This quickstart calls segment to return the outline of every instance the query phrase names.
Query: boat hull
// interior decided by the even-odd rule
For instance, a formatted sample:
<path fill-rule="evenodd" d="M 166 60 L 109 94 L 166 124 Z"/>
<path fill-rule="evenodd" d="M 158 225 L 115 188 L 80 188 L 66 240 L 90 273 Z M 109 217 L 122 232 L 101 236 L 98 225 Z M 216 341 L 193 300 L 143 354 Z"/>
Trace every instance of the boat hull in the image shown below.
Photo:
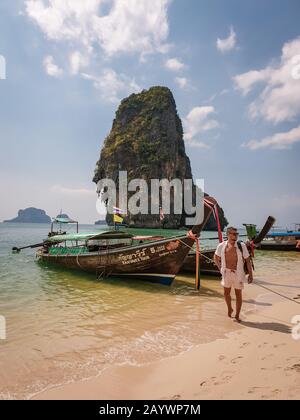
<path fill-rule="evenodd" d="M 171 238 L 137 246 L 106 250 L 99 252 L 88 252 L 75 255 L 69 254 L 57 255 L 51 255 L 51 253 L 45 253 L 41 248 L 37 253 L 38 259 L 43 262 L 56 265 L 64 268 L 78 270 L 93 273 L 100 279 L 110 277 L 127 278 L 150 281 L 170 285 L 179 271 L 187 255 L 194 243 L 194 239 L 185 236 L 179 237 Z"/>
<path fill-rule="evenodd" d="M 213 261 L 215 250 L 210 250 L 202 251 L 200 255 L 200 273 L 206 275 L 221 277 L 221 275 L 217 267 Z M 193 252 L 188 254 L 182 266 L 180 271 L 183 273 L 195 273 L 196 268 L 196 254 Z"/>
<path fill-rule="evenodd" d="M 277 243 L 274 241 L 263 241 L 259 247 L 259 249 L 263 250 L 282 251 L 295 251 L 299 252 L 300 250 L 300 248 L 298 248 L 296 247 L 296 243 Z"/>

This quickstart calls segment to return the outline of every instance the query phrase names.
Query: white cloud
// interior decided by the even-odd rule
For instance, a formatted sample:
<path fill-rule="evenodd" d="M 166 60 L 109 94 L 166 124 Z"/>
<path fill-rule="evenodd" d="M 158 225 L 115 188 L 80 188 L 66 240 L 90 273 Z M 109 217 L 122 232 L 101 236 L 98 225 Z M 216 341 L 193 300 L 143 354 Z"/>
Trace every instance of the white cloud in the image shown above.
<path fill-rule="evenodd" d="M 190 147 L 192 147 L 204 149 L 210 149 L 210 146 L 200 141 L 196 140 L 193 140 L 186 142 L 186 145 Z"/>
<path fill-rule="evenodd" d="M 271 136 L 264 138 L 260 140 L 252 140 L 242 146 L 249 148 L 251 150 L 255 150 L 263 148 L 282 149 L 287 149 L 291 147 L 294 143 L 300 142 L 300 126 L 299 126 L 287 132 L 277 133 Z"/>
<path fill-rule="evenodd" d="M 294 121 L 300 114 L 300 84 L 298 79 L 294 77 L 297 67 L 295 60 L 300 50 L 300 37 L 295 39 L 284 44 L 280 60 L 277 60 L 277 63 L 260 70 L 252 70 L 234 77 L 234 82 L 243 95 L 247 95 L 258 83 L 262 83 L 264 87 L 258 98 L 251 103 L 249 107 L 249 113 L 251 118 L 255 118 L 260 117 L 275 124 L 286 121 Z"/>
<path fill-rule="evenodd" d="M 165 61 L 165 67 L 169 70 L 176 72 L 177 72 L 181 70 L 185 67 L 184 64 L 178 59 L 176 58 L 172 58 Z"/>
<path fill-rule="evenodd" d="M 219 127 L 219 123 L 214 119 L 210 117 L 215 113 L 215 109 L 211 106 L 194 107 L 183 121 L 184 129 L 185 133 L 184 137 L 187 144 L 192 146 L 205 147 L 209 147 L 197 138 L 200 136 L 205 132 Z"/>
<path fill-rule="evenodd" d="M 50 55 L 46 57 L 45 58 L 43 62 L 44 67 L 47 74 L 52 77 L 59 77 L 63 74 L 63 70 L 58 67 L 54 62 L 54 60 L 53 56 L 50 56 Z"/>
<path fill-rule="evenodd" d="M 188 79 L 184 77 L 176 77 L 175 79 L 175 83 L 182 89 L 184 89 L 188 87 Z"/>
<path fill-rule="evenodd" d="M 82 77 L 93 82 L 96 89 L 99 90 L 102 98 L 111 102 L 116 103 L 120 101 L 120 96 L 140 91 L 142 89 L 137 85 L 134 80 L 129 78 L 123 74 L 118 74 L 112 69 L 105 69 L 100 76 L 94 76 L 86 73 L 82 73 Z"/>
<path fill-rule="evenodd" d="M 25 0 L 25 7 L 27 15 L 34 21 L 50 40 L 76 42 L 87 47 L 90 52 L 96 44 L 100 46 L 108 57 L 118 53 L 139 53 L 144 54 L 156 52 L 163 52 L 167 50 L 165 41 L 167 40 L 169 30 L 167 12 L 171 0 L 112 0 L 108 14 L 103 10 L 103 6 L 107 6 L 107 0 L 50 0 L 46 2 L 42 0 Z"/>
<path fill-rule="evenodd" d="M 232 50 L 236 47 L 237 39 L 236 34 L 233 27 L 231 25 L 230 29 L 230 33 L 229 35 L 226 39 L 222 39 L 218 38 L 216 43 L 217 49 L 223 53 L 224 53 L 228 52 Z"/>
<path fill-rule="evenodd" d="M 65 187 L 61 185 L 54 185 L 50 187 L 50 192 L 52 192 L 64 195 L 66 194 L 70 195 L 89 196 L 94 196 L 96 201 L 96 190 L 89 189 L 83 188 L 77 188 Z"/>
<path fill-rule="evenodd" d="M 208 100 L 204 101 L 207 103 L 213 102 L 217 97 L 221 97 L 228 94 L 229 92 L 230 94 L 230 90 L 228 89 L 223 89 L 221 92 L 217 93 L 214 94 L 209 97 Z"/>
<path fill-rule="evenodd" d="M 271 74 L 272 70 L 273 69 L 267 68 L 260 71 L 254 70 L 238 75 L 233 78 L 237 88 L 241 91 L 242 95 L 245 96 L 251 91 L 254 85 L 260 82 L 266 82 L 269 78 Z"/>
<path fill-rule="evenodd" d="M 79 51 L 76 51 L 72 52 L 69 59 L 70 61 L 70 70 L 72 75 L 77 75 L 80 71 L 83 68 L 87 67 L 89 63 L 89 61 L 88 57 L 84 55 L 80 52 Z"/>
<path fill-rule="evenodd" d="M 40 29 L 49 41 L 62 42 L 66 51 L 65 72 L 75 75 L 80 74 L 84 70 L 86 79 L 92 80 L 96 88 L 100 90 L 103 98 L 114 102 L 118 101 L 120 92 L 130 92 L 140 90 L 134 81 L 124 75 L 118 76 L 114 70 L 104 70 L 100 77 L 90 75 L 94 74 L 95 62 L 100 63 L 106 62 L 114 56 L 120 54 L 139 54 L 140 59 L 143 63 L 147 55 L 157 53 L 165 54 L 169 50 L 170 46 L 167 42 L 169 32 L 168 15 L 168 10 L 171 0 L 53 0 L 25 0 L 25 13 Z M 48 56 L 44 63 L 47 73 L 57 77 L 64 72 L 54 64 L 54 57 Z M 108 92 L 111 87 L 113 92 Z"/>

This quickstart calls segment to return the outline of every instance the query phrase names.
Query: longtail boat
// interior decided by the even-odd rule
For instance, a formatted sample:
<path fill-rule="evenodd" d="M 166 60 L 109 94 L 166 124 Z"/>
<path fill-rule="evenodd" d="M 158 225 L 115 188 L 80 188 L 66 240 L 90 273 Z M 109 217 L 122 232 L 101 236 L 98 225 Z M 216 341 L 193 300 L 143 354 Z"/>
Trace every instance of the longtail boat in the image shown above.
<path fill-rule="evenodd" d="M 211 248 L 213 249 L 204 250 L 200 252 L 200 259 L 199 263 L 200 267 L 200 273 L 206 275 L 218 277 L 222 277 L 218 269 L 213 260 L 215 252 L 215 248 Z M 189 253 L 186 258 L 181 268 L 180 272 L 185 273 L 195 273 L 196 261 L 197 256 L 195 251 Z"/>
<path fill-rule="evenodd" d="M 256 225 L 248 224 L 243 224 L 246 228 L 247 232 L 248 240 L 246 244 L 250 254 L 254 258 L 254 250 L 257 248 L 263 248 L 262 245 L 266 236 L 268 237 L 268 233 L 274 224 L 276 220 L 271 216 L 269 216 L 262 230 L 258 233 L 256 230 Z M 214 258 L 215 248 L 210 248 L 212 249 L 207 249 L 200 252 L 200 270 L 201 274 L 210 275 L 220 277 L 221 275 L 217 267 L 214 263 L 213 258 Z M 181 272 L 195 273 L 196 260 L 197 256 L 195 251 L 191 251 L 187 256 L 181 268 Z M 217 238 L 221 242 L 222 238 L 222 234 L 220 230 L 220 226 L 217 222 L 219 236 L 216 238 L 211 238 L 216 240 Z"/>
<path fill-rule="evenodd" d="M 145 280 L 170 285 L 179 271 L 186 257 L 192 248 L 200 233 L 207 223 L 216 203 L 215 199 L 211 197 L 205 197 L 203 221 L 192 228 L 188 233 L 184 235 L 147 241 L 126 233 L 112 231 L 99 233 L 75 234 L 51 234 L 43 243 L 29 246 L 30 248 L 38 247 L 37 256 L 38 260 L 42 262 L 56 265 L 61 267 L 95 273 L 98 278 L 111 277 Z M 20 251 L 21 248 L 14 248 L 13 251 Z"/>
<path fill-rule="evenodd" d="M 290 251 L 300 251 L 300 231 L 289 231 L 275 232 L 275 231 L 269 233 L 264 240 L 260 243 L 260 249 L 265 250 Z"/>

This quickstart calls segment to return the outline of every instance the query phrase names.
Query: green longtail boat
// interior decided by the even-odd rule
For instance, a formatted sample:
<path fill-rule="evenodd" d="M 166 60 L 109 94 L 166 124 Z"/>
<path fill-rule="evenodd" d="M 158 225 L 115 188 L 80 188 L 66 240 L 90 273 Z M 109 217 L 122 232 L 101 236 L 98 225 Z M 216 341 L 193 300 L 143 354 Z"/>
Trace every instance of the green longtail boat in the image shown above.
<path fill-rule="evenodd" d="M 48 238 L 42 244 L 37 253 L 37 258 L 44 263 L 57 265 L 61 267 L 95 273 L 98 278 L 116 277 L 146 280 L 170 285 L 181 268 L 188 254 L 192 248 L 198 236 L 207 223 L 213 210 L 217 203 L 212 197 L 205 197 L 204 216 L 202 221 L 194 226 L 187 234 L 168 238 L 154 237 L 147 238 L 143 237 L 136 237 L 127 233 L 112 231 L 100 233 L 66 234 L 62 233 L 56 234 L 52 228 Z"/>

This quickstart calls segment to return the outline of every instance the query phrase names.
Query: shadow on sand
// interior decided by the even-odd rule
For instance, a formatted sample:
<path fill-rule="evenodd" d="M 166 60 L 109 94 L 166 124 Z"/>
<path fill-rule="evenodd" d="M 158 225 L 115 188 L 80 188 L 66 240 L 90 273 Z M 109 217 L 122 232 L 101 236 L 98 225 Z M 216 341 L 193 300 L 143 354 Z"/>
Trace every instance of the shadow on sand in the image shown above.
<path fill-rule="evenodd" d="M 263 302 L 258 302 L 252 299 L 248 299 L 250 300 L 245 300 L 242 302 L 247 303 L 259 306 L 272 306 L 272 304 L 271 303 Z"/>
<path fill-rule="evenodd" d="M 275 322 L 265 322 L 259 323 L 261 322 L 255 322 L 243 321 L 242 320 L 241 325 L 251 328 L 263 330 L 268 331 L 272 331 L 279 332 L 285 334 L 289 334 L 291 333 L 291 329 L 287 325 Z"/>

